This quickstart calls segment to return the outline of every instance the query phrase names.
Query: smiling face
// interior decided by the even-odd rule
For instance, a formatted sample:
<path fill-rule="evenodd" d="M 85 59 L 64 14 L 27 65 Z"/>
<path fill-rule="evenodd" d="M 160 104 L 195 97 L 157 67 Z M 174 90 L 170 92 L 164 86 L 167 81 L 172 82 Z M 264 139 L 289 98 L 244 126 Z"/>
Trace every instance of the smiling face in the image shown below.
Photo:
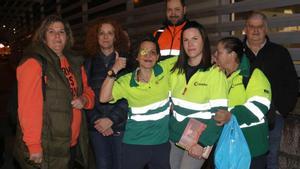
<path fill-rule="evenodd" d="M 101 25 L 98 31 L 98 42 L 100 46 L 101 49 L 114 49 L 115 32 L 114 28 L 111 24 L 107 23 L 105 23 Z"/>
<path fill-rule="evenodd" d="M 155 43 L 154 43 L 150 41 L 145 41 L 140 44 L 140 48 L 138 53 L 137 60 L 139 63 L 139 67 L 142 69 L 152 69 L 156 63 L 158 59 L 159 56 L 157 52 Z"/>
<path fill-rule="evenodd" d="M 173 24 L 175 25 L 176 24 L 181 20 L 182 20 L 186 12 L 186 7 L 181 4 L 180 0 L 168 0 L 167 3 L 166 15 L 168 20 Z"/>
<path fill-rule="evenodd" d="M 202 52 L 204 43 L 201 35 L 198 29 L 194 28 L 188 28 L 190 29 L 186 29 L 183 33 L 183 38 L 182 36 L 183 42 L 183 46 L 186 53 L 190 60 L 192 58 L 197 58 L 198 56 L 201 60 L 202 54 Z"/>
<path fill-rule="evenodd" d="M 45 42 L 47 46 L 51 49 L 59 56 L 61 56 L 64 48 L 65 48 L 67 37 L 64 25 L 60 22 L 55 22 L 51 24 L 50 24 L 47 29 L 46 31 L 45 38 Z"/>

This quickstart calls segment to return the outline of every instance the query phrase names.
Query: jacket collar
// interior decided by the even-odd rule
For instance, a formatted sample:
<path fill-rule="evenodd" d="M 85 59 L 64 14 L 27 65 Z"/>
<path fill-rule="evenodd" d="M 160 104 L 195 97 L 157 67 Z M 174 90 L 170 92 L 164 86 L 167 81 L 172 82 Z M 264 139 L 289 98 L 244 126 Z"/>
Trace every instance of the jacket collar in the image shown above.
<path fill-rule="evenodd" d="M 164 25 L 167 27 L 170 26 L 176 26 L 176 27 L 181 25 L 185 25 L 188 21 L 188 20 L 185 15 L 182 20 L 181 20 L 176 24 L 174 25 L 167 19 L 166 18 L 163 24 Z"/>
<path fill-rule="evenodd" d="M 240 71 L 239 74 L 245 77 L 249 77 L 250 75 L 250 64 L 249 60 L 246 56 L 245 54 L 244 54 L 241 59 L 238 69 Z"/>
<path fill-rule="evenodd" d="M 246 46 L 248 49 L 248 45 L 246 44 L 248 44 L 247 39 L 248 41 L 247 36 L 244 36 L 243 43 L 245 48 Z M 264 46 L 270 42 L 270 40 L 268 36 L 266 34 L 266 40 L 264 44 L 263 43 Z"/>

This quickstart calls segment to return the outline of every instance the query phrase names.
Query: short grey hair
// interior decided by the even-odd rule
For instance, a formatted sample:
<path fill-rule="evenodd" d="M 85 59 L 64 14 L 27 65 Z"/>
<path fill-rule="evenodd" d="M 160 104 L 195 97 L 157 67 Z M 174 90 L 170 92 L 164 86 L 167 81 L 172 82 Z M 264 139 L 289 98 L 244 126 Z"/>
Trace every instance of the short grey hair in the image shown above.
<path fill-rule="evenodd" d="M 257 11 L 252 12 L 249 16 L 248 14 L 248 17 L 246 19 L 246 25 L 248 21 L 248 20 L 253 19 L 258 19 L 256 18 L 263 20 L 264 23 L 267 28 L 268 26 L 268 21 L 267 17 L 264 13 Z"/>

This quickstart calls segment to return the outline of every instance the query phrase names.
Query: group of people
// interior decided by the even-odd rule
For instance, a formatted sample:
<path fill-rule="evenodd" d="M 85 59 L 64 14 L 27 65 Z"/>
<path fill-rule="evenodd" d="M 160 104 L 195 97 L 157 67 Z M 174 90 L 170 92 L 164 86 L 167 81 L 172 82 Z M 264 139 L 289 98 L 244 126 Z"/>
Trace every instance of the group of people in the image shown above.
<path fill-rule="evenodd" d="M 267 19 L 263 13 L 253 12 L 246 20 L 245 29 L 246 37 L 244 42 L 235 37 L 226 37 L 219 40 L 216 45 L 216 51 L 211 54 L 211 47 L 205 27 L 197 22 L 186 20 L 186 5 L 184 0 L 166 0 L 166 20 L 162 28 L 141 40 L 135 50 L 129 50 L 132 46 L 128 35 L 117 22 L 109 19 L 102 20 L 88 29 L 85 47 L 89 55 L 84 59 L 71 49 L 73 42 L 72 32 L 68 24 L 58 16 L 54 15 L 46 17 L 33 36 L 32 44 L 28 47 L 17 69 L 18 91 L 18 124 L 15 157 L 23 169 L 41 168 L 50 169 L 56 168 L 71 169 L 78 165 L 87 169 L 89 165 L 88 154 L 90 141 L 97 169 L 142 169 L 146 166 L 150 169 L 200 169 L 205 160 L 202 155 L 206 148 L 216 144 L 224 126 L 234 114 L 246 139 L 251 155 L 251 169 L 277 169 L 279 144 L 285 115 L 293 109 L 297 98 L 298 88 L 297 75 L 287 49 L 270 41 L 267 35 Z M 186 150 L 177 145 L 190 119 L 196 119 L 207 126 L 196 143 Z M 274 123 L 270 124 L 273 118 Z"/>

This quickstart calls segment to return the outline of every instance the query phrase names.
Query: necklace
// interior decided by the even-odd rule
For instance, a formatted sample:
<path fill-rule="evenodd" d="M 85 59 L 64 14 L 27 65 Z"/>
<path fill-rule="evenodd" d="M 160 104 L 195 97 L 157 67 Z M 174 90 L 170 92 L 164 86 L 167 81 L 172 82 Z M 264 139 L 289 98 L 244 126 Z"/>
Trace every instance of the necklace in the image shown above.
<path fill-rule="evenodd" d="M 138 77 L 137 75 L 138 79 L 136 79 L 140 82 L 148 83 L 149 81 L 150 80 L 146 80 L 142 75 L 141 71 L 139 69 L 138 73 Z"/>

